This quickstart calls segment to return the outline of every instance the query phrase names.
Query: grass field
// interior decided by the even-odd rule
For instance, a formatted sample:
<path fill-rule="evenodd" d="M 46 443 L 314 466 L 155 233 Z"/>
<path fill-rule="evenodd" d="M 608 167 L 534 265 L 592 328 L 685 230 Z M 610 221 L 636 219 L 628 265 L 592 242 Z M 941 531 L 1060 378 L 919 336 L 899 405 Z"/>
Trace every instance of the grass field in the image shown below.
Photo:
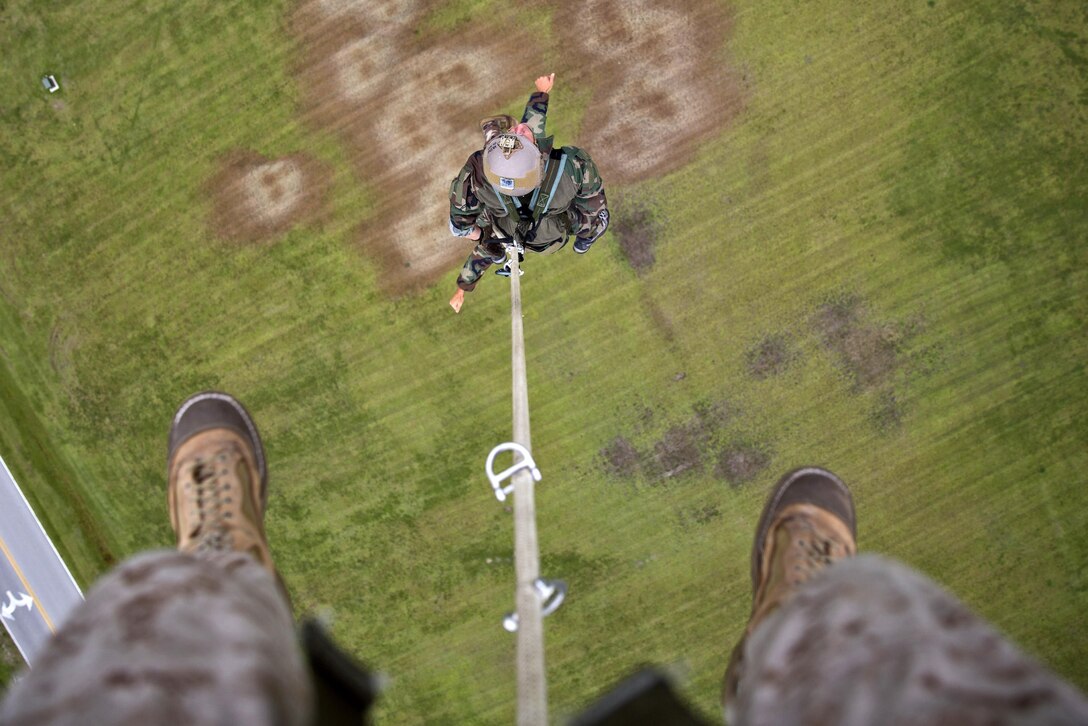
<path fill-rule="evenodd" d="M 474 144 L 473 118 L 519 109 L 536 74 L 558 70 L 548 124 L 560 143 L 582 143 L 602 166 L 613 212 L 613 230 L 585 257 L 530 258 L 523 284 L 534 450 L 545 476 L 536 493 L 543 575 L 567 579 L 571 598 L 546 624 L 550 702 L 556 717 L 573 714 L 641 662 L 665 665 L 694 707 L 713 717 L 726 655 L 748 618 L 750 537 L 766 491 L 783 470 L 806 462 L 829 466 L 854 487 L 861 548 L 900 558 L 941 582 L 1025 648 L 1082 688 L 1088 688 L 1088 493 L 1088 13 L 1075 2 L 732 2 L 728 8 L 692 2 L 715 45 L 670 69 L 696 76 L 659 119 L 644 112 L 633 76 L 655 70 L 617 41 L 586 51 L 571 7 L 472 0 L 376 6 L 397 29 L 377 51 L 406 59 L 377 69 L 354 107 L 323 108 L 313 80 L 317 39 L 294 2 L 0 2 L 0 305 L 0 450 L 83 587 L 124 556 L 172 542 L 163 489 L 168 418 L 187 393 L 214 386 L 239 395 L 261 425 L 272 470 L 269 538 L 299 615 L 332 610 L 337 641 L 392 678 L 377 713 L 381 723 L 510 722 L 514 711 L 513 641 L 499 621 L 513 604 L 512 519 L 492 497 L 481 469 L 488 450 L 510 436 L 507 285 L 493 276 L 472 293 L 459 317 L 446 307 L 463 247 L 427 247 L 431 268 L 404 274 L 405 241 L 446 232 L 442 184 L 412 212 L 400 194 L 417 168 L 448 181 Z M 265 220 L 232 236 L 219 225 L 215 180 L 231 163 L 265 181 Z M 512 76 L 475 59 L 467 92 L 453 79 L 432 83 L 417 54 L 440 64 L 470 50 L 487 59 L 524 50 L 536 65 Z M 458 38 L 494 38 L 515 25 L 533 37 L 534 46 L 483 48 Z M 274 216 L 312 170 L 319 183 L 296 218 Z M 439 132 L 424 140 L 400 134 L 408 109 Z M 38 81 L 55 72 L 63 89 L 50 97 Z M 634 131 L 611 123 L 611 114 L 640 121 Z M 622 157 L 646 146 L 643 166 Z M 626 147 L 601 128 L 632 136 Z"/>

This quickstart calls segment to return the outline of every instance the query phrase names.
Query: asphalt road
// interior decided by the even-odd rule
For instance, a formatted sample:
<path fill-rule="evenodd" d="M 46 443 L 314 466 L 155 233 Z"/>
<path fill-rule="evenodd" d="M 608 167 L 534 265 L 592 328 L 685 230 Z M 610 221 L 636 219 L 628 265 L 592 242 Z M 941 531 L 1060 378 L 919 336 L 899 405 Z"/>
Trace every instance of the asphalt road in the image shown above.
<path fill-rule="evenodd" d="M 81 591 L 17 485 L 2 458 L 0 458 L 0 618 L 26 661 L 31 666 L 51 635 L 83 600 Z"/>

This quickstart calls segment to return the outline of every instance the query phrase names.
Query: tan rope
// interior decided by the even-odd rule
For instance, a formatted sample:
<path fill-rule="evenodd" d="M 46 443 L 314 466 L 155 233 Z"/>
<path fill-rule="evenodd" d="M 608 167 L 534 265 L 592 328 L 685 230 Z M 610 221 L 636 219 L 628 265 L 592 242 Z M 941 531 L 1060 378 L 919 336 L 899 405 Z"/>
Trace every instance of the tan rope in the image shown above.
<path fill-rule="evenodd" d="M 514 493 L 515 562 L 517 578 L 516 609 L 518 618 L 517 641 L 517 723 L 522 726 L 544 726 L 547 722 L 547 701 L 540 594 L 533 584 L 539 576 L 539 558 L 536 527 L 533 477 L 526 468 L 513 475 Z M 513 411 L 513 440 L 531 452 L 531 442 L 518 251 L 510 250 L 512 327 Z"/>

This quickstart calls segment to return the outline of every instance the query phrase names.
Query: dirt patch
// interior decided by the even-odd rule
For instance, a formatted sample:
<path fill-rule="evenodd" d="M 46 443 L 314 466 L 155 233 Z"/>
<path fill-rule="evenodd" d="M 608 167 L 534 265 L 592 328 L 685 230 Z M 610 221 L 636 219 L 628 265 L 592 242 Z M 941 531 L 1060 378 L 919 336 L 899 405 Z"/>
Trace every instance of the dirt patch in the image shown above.
<path fill-rule="evenodd" d="M 325 165 L 304 154 L 298 154 L 277 159 L 269 159 L 253 152 L 239 151 L 229 154 L 221 160 L 219 172 L 208 182 L 207 191 L 212 200 L 211 226 L 216 236 L 229 240 L 255 242 L 273 239 L 296 225 L 315 222 L 324 215 L 332 174 Z"/>
<path fill-rule="evenodd" d="M 652 459 L 654 476 L 661 479 L 668 479 L 686 473 L 702 470 L 702 459 L 696 436 L 688 425 L 671 427 L 654 446 Z"/>
<path fill-rule="evenodd" d="M 745 444 L 736 444 L 726 447 L 720 454 L 715 469 L 715 474 L 719 477 L 725 479 L 730 485 L 737 487 L 751 481 L 770 464 L 770 455 L 760 448 Z"/>
<path fill-rule="evenodd" d="M 541 54 L 532 38 L 521 32 L 475 27 L 450 34 L 416 35 L 424 3 L 350 3 L 331 0 L 310 0 L 297 7 L 291 25 L 303 51 L 296 72 L 303 90 L 304 116 L 317 127 L 338 133 L 361 180 L 376 191 L 376 210 L 359 229 L 359 246 L 382 265 L 382 285 L 390 294 L 429 284 L 464 260 L 474 243 L 450 236 L 447 225 L 449 184 L 471 153 L 483 144 L 476 122 L 483 116 L 499 111 L 513 99 L 527 98 L 532 88 L 531 74 L 497 73 L 515 56 L 523 68 L 541 68 Z"/>
<path fill-rule="evenodd" d="M 427 7 L 423 1 L 302 0 L 289 23 L 300 50 L 295 72 L 303 93 L 304 117 L 320 129 L 340 135 L 361 181 L 376 191 L 377 205 L 358 231 L 360 247 L 381 265 L 383 287 L 391 294 L 427 285 L 463 261 L 473 244 L 449 236 L 446 226 L 448 182 L 482 141 L 475 123 L 480 117 L 502 110 L 515 98 L 528 97 L 533 73 L 495 73 L 516 56 L 520 68 L 544 68 L 537 39 L 503 21 L 501 32 L 475 23 L 463 26 L 456 34 L 419 32 Z M 649 0 L 571 0 L 554 15 L 560 36 L 570 39 L 557 68 L 561 82 L 593 91 L 579 141 L 597 161 L 607 184 L 632 182 L 670 171 L 686 163 L 700 143 L 718 134 L 743 108 L 742 77 L 718 57 L 733 24 L 730 16 L 711 0 L 689 0 L 664 8 Z M 628 260 L 640 272 L 654 265 L 652 235 L 647 246 L 637 225 L 630 227 Z M 579 33 L 566 32 L 571 18 L 578 18 Z"/>
<path fill-rule="evenodd" d="M 872 403 L 867 417 L 879 433 L 888 433 L 902 427 L 905 414 L 902 394 L 911 377 L 931 373 L 933 361 L 940 359 L 940 351 L 929 348 L 914 353 L 904 352 L 908 342 L 926 327 L 924 316 L 914 316 L 903 321 L 884 323 L 873 322 L 864 302 L 853 295 L 820 305 L 810 321 L 826 349 L 833 353 L 839 365 L 854 381 L 854 392 L 871 397 Z"/>
<path fill-rule="evenodd" d="M 704 452 L 711 451 L 727 426 L 733 422 L 737 414 L 733 405 L 726 401 L 701 402 L 693 406 L 693 413 L 688 419 L 667 429 L 650 449 L 641 451 L 628 439 L 620 434 L 598 452 L 605 471 L 610 475 L 626 478 L 639 474 L 656 483 L 704 470 Z M 630 417 L 637 429 L 645 430 L 655 417 L 653 409 L 641 404 Z"/>
<path fill-rule="evenodd" d="M 795 358 L 797 354 L 788 338 L 783 335 L 768 335 L 746 353 L 746 365 L 749 375 L 755 379 L 760 380 L 779 375 L 787 369 Z"/>
<path fill-rule="evenodd" d="M 649 406 L 642 406 L 638 411 L 637 415 L 635 418 L 639 429 L 646 430 L 653 424 L 655 417 L 655 413 L 653 408 Z"/>
<path fill-rule="evenodd" d="M 686 530 L 690 529 L 697 526 L 706 524 L 721 518 L 721 512 L 719 507 L 715 505 L 705 505 L 683 508 L 678 511 L 678 519 L 681 527 Z"/>
<path fill-rule="evenodd" d="M 606 470 L 614 476 L 626 478 L 633 476 L 637 473 L 640 467 L 641 456 L 632 443 L 622 436 L 617 436 L 611 443 L 600 451 L 600 455 L 604 461 Z"/>
<path fill-rule="evenodd" d="M 557 35 L 567 39 L 577 79 L 593 87 L 594 95 L 583 120 L 580 142 L 595 159 L 607 183 L 629 183 L 673 171 L 688 162 L 699 144 L 715 136 L 741 112 L 744 106 L 743 77 L 722 58 L 722 47 L 732 31 L 732 18 L 719 3 L 702 0 L 684 0 L 666 5 L 652 0 L 570 0 L 555 15 Z M 565 26 L 577 17 L 578 32 L 570 33 Z"/>
<path fill-rule="evenodd" d="M 820 305 L 813 319 L 813 326 L 827 348 L 834 352 L 840 364 L 851 376 L 859 389 L 871 389 L 889 381 L 899 366 L 898 346 L 902 338 L 902 331 L 895 325 L 876 325 L 867 321 L 867 314 L 860 300 L 854 297 L 848 297 L 841 300 Z"/>
<path fill-rule="evenodd" d="M 617 240 L 619 248 L 630 266 L 640 275 L 650 270 L 655 263 L 656 227 L 648 211 L 641 208 L 637 208 L 613 220 L 611 228 Z"/>
<path fill-rule="evenodd" d="M 700 402 L 693 405 L 693 416 L 688 426 L 702 447 L 708 445 L 729 425 L 736 419 L 738 412 L 734 405 L 725 400 L 716 402 Z"/>
<path fill-rule="evenodd" d="M 873 408 L 870 412 L 870 420 L 880 433 L 888 433 L 899 428 L 902 424 L 904 413 L 902 406 L 893 390 L 887 390 L 880 393 Z"/>
<path fill-rule="evenodd" d="M 676 341 L 675 329 L 670 318 L 648 291 L 644 288 L 641 292 L 641 301 L 655 328 L 669 345 L 674 345 Z M 686 377 L 686 374 L 678 373 L 673 380 L 678 381 Z"/>
<path fill-rule="evenodd" d="M 73 326 L 68 319 L 62 317 L 54 325 L 50 333 L 48 349 L 50 365 L 59 378 L 66 386 L 74 384 L 74 377 L 72 360 L 74 352 L 79 346 L 80 340 L 73 330 Z"/>

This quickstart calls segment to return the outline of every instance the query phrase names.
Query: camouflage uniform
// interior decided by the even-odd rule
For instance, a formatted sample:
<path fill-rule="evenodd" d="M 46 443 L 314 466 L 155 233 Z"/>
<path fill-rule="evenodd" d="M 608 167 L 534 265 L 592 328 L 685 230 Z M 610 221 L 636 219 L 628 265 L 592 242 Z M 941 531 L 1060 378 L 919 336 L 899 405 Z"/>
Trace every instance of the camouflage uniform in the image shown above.
<path fill-rule="evenodd" d="M 760 623 L 745 644 L 745 666 L 735 702 L 728 705 L 725 717 L 731 725 L 826 723 L 844 726 L 928 724 L 1012 724 L 1023 725 L 1088 724 L 1088 698 L 1016 646 L 934 582 L 900 562 L 873 555 L 863 555 L 834 563 L 804 585 L 782 608 Z"/>
<path fill-rule="evenodd" d="M 545 183 L 533 194 L 515 198 L 501 193 L 485 178 L 481 151 L 474 152 L 450 186 L 450 230 L 457 237 L 467 237 L 477 225 L 482 231 L 480 241 L 467 260 L 457 280 L 458 287 L 470 292 L 487 269 L 504 255 L 503 243 L 492 240 L 493 236 L 516 237 L 523 241 L 526 249 L 545 254 L 553 253 L 565 245 L 571 233 L 584 242 L 592 243 L 603 234 L 608 225 L 609 217 L 603 183 L 595 164 L 586 152 L 574 146 L 565 146 L 553 151 L 553 138 L 544 136 L 549 94 L 537 92 L 531 95 L 521 121 L 531 128 L 544 163 L 563 165 L 551 189 L 544 189 Z M 542 216 L 534 227 L 532 213 L 539 193 L 552 193 Z M 546 165 L 541 174 L 542 180 L 548 177 Z"/>
<path fill-rule="evenodd" d="M 136 555 L 97 582 L 48 643 L 34 663 L 0 700 L 0 723 L 69 726 L 88 724 L 187 724 L 275 724 L 304 726 L 312 722 L 314 694 L 310 674 L 296 639 L 291 610 L 274 576 L 249 553 L 156 551 Z"/>

